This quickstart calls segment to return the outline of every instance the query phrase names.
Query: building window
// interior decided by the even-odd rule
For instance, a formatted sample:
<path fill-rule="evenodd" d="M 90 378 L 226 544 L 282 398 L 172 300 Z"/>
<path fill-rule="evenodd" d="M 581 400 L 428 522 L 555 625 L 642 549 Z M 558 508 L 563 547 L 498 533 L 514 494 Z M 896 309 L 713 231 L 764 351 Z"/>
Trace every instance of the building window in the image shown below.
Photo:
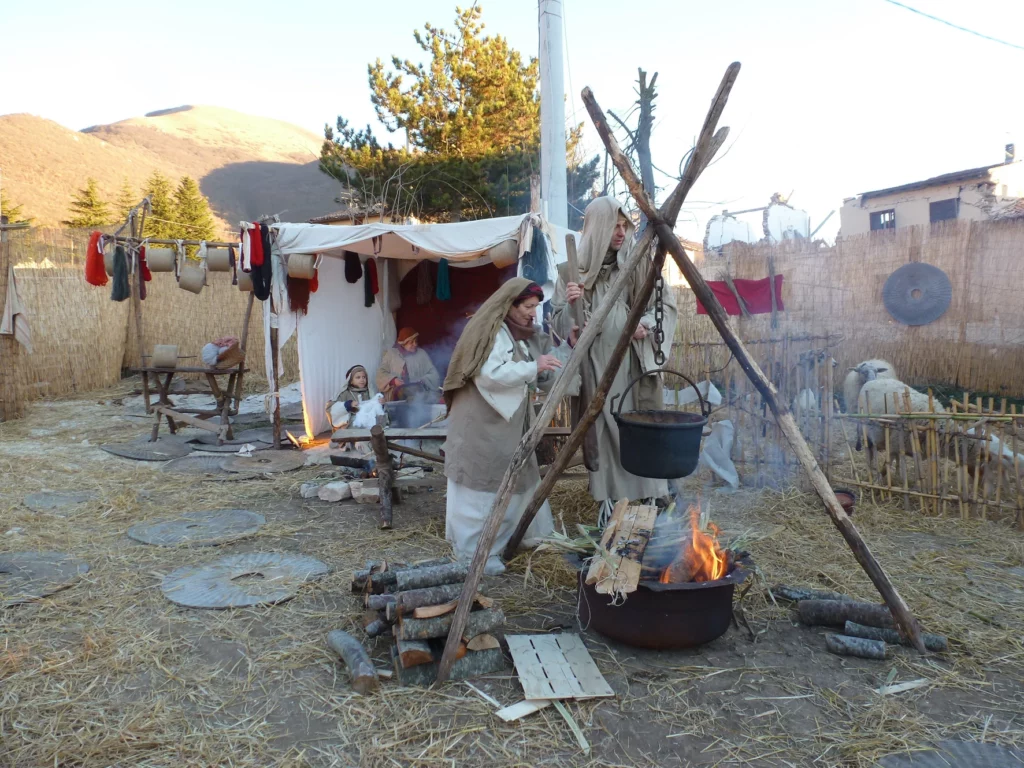
<path fill-rule="evenodd" d="M 959 198 L 953 198 L 930 203 L 930 222 L 933 223 L 948 220 L 953 220 L 957 218 Z"/>
<path fill-rule="evenodd" d="M 870 229 L 874 231 L 878 230 L 895 229 L 895 212 L 893 208 L 888 210 L 870 213 Z"/>

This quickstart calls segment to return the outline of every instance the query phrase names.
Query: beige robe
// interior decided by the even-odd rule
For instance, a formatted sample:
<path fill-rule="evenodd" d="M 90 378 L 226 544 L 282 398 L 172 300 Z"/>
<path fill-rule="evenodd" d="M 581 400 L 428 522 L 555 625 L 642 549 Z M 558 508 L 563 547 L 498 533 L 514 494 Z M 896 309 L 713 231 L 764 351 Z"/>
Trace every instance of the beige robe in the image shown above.
<path fill-rule="evenodd" d="M 396 347 L 391 347 L 384 354 L 376 378 L 377 391 L 389 395 L 392 389 L 390 382 L 395 378 L 400 378 L 405 384 L 420 383 L 436 400 L 441 381 L 439 373 L 427 353 L 421 348 L 411 354 L 405 354 Z"/>
<path fill-rule="evenodd" d="M 657 409 L 663 407 L 662 376 L 647 376 L 621 397 L 630 381 L 644 371 L 655 369 L 653 330 L 655 326 L 653 294 L 647 310 L 640 322 L 652 332 L 644 340 L 633 340 L 611 386 L 602 411 L 595 422 L 599 457 L 599 471 L 590 473 L 590 493 L 596 501 L 616 501 L 623 498 L 635 500 L 668 495 L 668 486 L 665 480 L 638 477 L 624 470 L 619 459 L 619 431 L 612 415 L 612 402 L 617 408 L 621 399 L 623 412 L 636 409 L 638 401 L 643 409 Z M 593 365 L 596 382 L 600 379 L 607 367 L 619 337 L 624 330 L 629 310 L 629 296 L 634 293 L 635 277 L 615 302 L 589 352 L 589 362 Z M 602 268 L 585 281 L 593 287 L 585 289 L 584 304 L 586 318 L 603 301 L 629 248 L 624 244 L 616 263 Z M 553 301 L 551 323 L 560 336 L 566 339 L 573 326 L 572 314 L 566 299 L 565 270 L 561 267 Z M 671 287 L 666 285 L 663 296 L 665 341 L 663 351 L 669 357 L 676 324 L 676 306 Z"/>
<path fill-rule="evenodd" d="M 449 412 L 447 438 L 445 445 L 445 474 L 448 479 L 446 534 L 460 560 L 472 558 L 481 531 L 489 513 L 501 481 L 522 438 L 529 426 L 532 406 L 531 389 L 537 378 L 537 366 L 503 325 L 497 333 L 493 348 L 479 373 L 470 383 L 456 392 Z M 503 550 L 540 481 L 536 457 L 532 454 L 521 475 L 490 553 L 495 556 Z M 550 507 L 546 501 L 528 529 L 523 543 L 529 547 L 554 529 Z"/>

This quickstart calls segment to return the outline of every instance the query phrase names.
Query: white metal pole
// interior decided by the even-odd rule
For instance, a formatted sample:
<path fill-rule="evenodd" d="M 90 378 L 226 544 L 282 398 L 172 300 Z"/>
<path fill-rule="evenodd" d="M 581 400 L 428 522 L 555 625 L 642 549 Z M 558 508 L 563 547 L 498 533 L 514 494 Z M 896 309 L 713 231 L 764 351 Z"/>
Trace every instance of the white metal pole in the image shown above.
<path fill-rule="evenodd" d="M 549 221 L 564 228 L 568 222 L 565 111 L 564 101 L 562 0 L 539 0 L 539 54 L 541 89 L 541 195 L 546 204 Z"/>

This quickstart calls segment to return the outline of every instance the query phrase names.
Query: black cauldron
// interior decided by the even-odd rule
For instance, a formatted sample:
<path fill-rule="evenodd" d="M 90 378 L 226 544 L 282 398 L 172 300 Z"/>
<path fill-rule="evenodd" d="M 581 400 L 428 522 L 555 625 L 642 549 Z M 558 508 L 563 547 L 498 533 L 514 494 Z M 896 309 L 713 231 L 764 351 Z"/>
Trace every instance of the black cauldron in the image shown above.
<path fill-rule="evenodd" d="M 615 401 L 620 395 L 613 396 L 611 406 L 619 430 L 620 444 L 620 463 L 628 472 L 642 477 L 662 479 L 676 479 L 688 476 L 695 470 L 698 462 L 703 429 L 710 414 L 710 407 L 692 380 L 680 373 L 667 369 L 657 369 L 645 372 L 630 382 L 618 403 L 619 409 L 615 411 Z M 663 372 L 675 374 L 688 382 L 696 391 L 701 407 L 701 414 L 664 410 L 641 410 L 622 413 L 623 396 L 644 376 Z"/>

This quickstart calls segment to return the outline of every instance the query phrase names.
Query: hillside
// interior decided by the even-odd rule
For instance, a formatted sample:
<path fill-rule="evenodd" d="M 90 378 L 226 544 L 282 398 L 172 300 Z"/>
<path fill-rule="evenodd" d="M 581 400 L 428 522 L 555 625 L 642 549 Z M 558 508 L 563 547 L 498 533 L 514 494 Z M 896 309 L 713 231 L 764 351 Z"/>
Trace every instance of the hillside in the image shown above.
<path fill-rule="evenodd" d="M 55 225 L 66 216 L 73 195 L 89 176 L 95 177 L 104 196 L 112 200 L 125 177 L 138 188 L 155 168 L 175 180 L 185 174 L 196 178 L 222 225 L 233 229 L 238 220 L 284 211 L 283 220 L 302 221 L 337 209 L 338 185 L 316 169 L 321 137 L 285 122 L 248 115 L 217 107 L 183 106 L 77 132 L 40 117 L 24 114 L 0 115 L 0 167 L 4 189 L 41 225 Z"/>

